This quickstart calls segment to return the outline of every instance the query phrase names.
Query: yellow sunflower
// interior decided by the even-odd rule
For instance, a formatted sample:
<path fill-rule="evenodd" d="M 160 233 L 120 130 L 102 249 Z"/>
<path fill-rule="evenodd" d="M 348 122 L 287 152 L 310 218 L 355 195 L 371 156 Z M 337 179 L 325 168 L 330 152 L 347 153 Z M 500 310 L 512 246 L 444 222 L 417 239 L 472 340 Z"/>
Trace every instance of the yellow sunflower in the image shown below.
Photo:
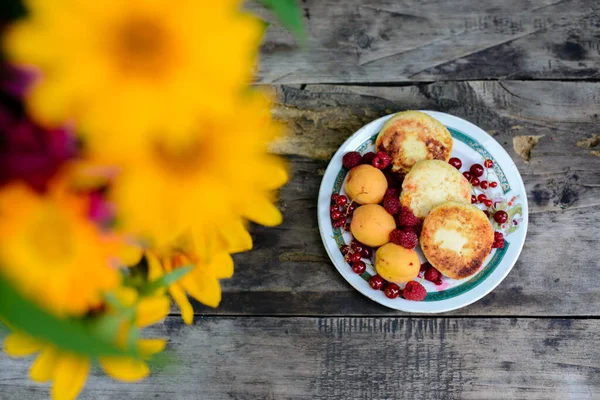
<path fill-rule="evenodd" d="M 194 312 L 186 293 L 200 302 L 211 307 L 217 307 L 221 300 L 221 289 L 219 280 L 229 278 L 233 275 L 234 265 L 231 255 L 222 250 L 214 252 L 209 260 L 205 257 L 201 257 L 196 250 L 188 246 L 186 250 L 181 249 L 172 251 L 170 255 L 161 257 L 151 251 L 146 253 L 149 266 L 149 280 L 154 281 L 163 275 L 183 266 L 193 265 L 193 269 L 176 282 L 168 286 L 168 291 L 179 307 L 184 321 L 188 325 L 192 323 Z"/>
<path fill-rule="evenodd" d="M 142 253 L 117 238 L 103 234 L 87 217 L 87 200 L 69 192 L 63 183 L 53 183 L 49 192 L 43 197 L 22 184 L 16 184 L 3 188 L 0 192 L 0 273 L 10 280 L 24 294 L 57 315 L 80 316 L 101 303 L 103 292 L 115 288 L 121 282 L 117 266 L 138 261 Z"/>
<path fill-rule="evenodd" d="M 32 90 L 28 99 L 32 114 L 45 123 L 56 124 L 69 120 L 76 123 L 80 131 L 85 133 L 88 144 L 99 149 L 122 149 L 125 154 L 135 148 L 141 136 L 153 135 L 161 140 L 176 143 L 187 142 L 201 110 L 208 113 L 229 112 L 234 105 L 232 100 L 251 80 L 259 41 L 264 28 L 258 19 L 240 11 L 240 0 L 199 1 L 185 0 L 173 3 L 162 0 L 51 1 L 26 0 L 29 16 L 9 29 L 6 36 L 5 49 L 13 61 L 34 66 L 41 70 L 42 78 Z"/>
<path fill-rule="evenodd" d="M 209 254 L 215 249 L 222 248 L 229 252 L 245 251 L 252 247 L 252 240 L 246 229 L 246 221 L 250 220 L 263 225 L 272 226 L 280 223 L 283 217 L 273 203 L 274 197 L 273 192 L 288 180 L 287 170 L 282 160 L 268 153 L 267 144 L 280 134 L 280 126 L 273 123 L 269 109 L 270 103 L 262 94 L 252 92 L 238 98 L 235 110 L 224 116 L 203 116 L 196 125 L 194 143 L 182 146 L 173 146 L 147 138 L 139 144 L 138 148 L 120 161 L 121 173 L 115 178 L 112 194 L 122 226 L 125 230 L 150 240 L 153 247 L 161 251 L 187 232 L 191 233 L 196 246 Z"/>
<path fill-rule="evenodd" d="M 15 357 L 21 357 L 39 353 L 30 370 L 30 378 L 36 382 L 45 382 L 52 381 L 51 396 L 53 400 L 70 400 L 76 398 L 85 384 L 91 364 L 90 358 L 61 350 L 55 346 L 38 340 L 24 333 L 14 332 L 5 338 L 3 346 L 4 352 Z M 153 324 L 165 318 L 169 311 L 170 300 L 165 296 L 157 296 L 145 297 L 138 299 L 137 294 L 133 289 L 120 288 L 115 293 L 122 306 L 135 306 L 135 317 L 133 322 L 123 322 L 120 327 L 116 339 L 117 345 L 124 346 L 129 328 L 132 323 L 139 328 Z M 100 357 L 99 361 L 102 368 L 108 375 L 115 379 L 127 382 L 137 381 L 146 377 L 150 371 L 145 361 L 126 357 Z M 139 352 L 145 359 L 163 350 L 167 341 L 163 339 L 137 339 L 136 344 Z"/>

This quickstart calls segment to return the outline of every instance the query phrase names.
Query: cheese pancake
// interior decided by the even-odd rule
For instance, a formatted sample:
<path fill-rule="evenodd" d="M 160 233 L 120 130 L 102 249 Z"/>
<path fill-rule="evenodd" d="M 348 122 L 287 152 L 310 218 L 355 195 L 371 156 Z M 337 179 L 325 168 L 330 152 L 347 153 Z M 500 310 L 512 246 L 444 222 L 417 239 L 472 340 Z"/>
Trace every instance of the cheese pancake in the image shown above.
<path fill-rule="evenodd" d="M 477 272 L 492 249 L 494 234 L 492 226 L 486 215 L 474 205 L 450 201 L 434 207 L 424 221 L 420 239 L 420 244 L 423 252 L 428 261 L 444 275 L 454 279 L 461 279 L 469 277 Z"/>
<path fill-rule="evenodd" d="M 437 205 L 446 201 L 458 201 L 470 204 L 471 196 L 471 188 L 470 184 L 464 176 L 455 168 L 446 162 L 438 160 L 425 160 L 417 163 L 406 176 L 402 184 L 402 189 L 400 199 L 401 205 L 409 208 L 415 216 L 421 219 L 425 218 L 432 208 Z"/>
<path fill-rule="evenodd" d="M 453 140 L 447 128 L 441 123 L 427 114 L 416 111 L 404 111 L 396 114 L 385 123 L 376 140 L 376 147 L 378 151 L 383 151 L 390 155 L 393 172 L 401 176 L 405 175 L 419 160 L 436 159 L 448 162 L 452 150 Z"/>

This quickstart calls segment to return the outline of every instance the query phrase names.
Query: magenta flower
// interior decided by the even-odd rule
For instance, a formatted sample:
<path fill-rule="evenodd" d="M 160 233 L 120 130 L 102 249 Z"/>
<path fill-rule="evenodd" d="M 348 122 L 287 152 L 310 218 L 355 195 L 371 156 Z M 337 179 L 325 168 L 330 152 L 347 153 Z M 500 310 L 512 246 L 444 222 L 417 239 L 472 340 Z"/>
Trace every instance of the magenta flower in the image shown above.
<path fill-rule="evenodd" d="M 48 182 L 58 170 L 62 163 L 75 155 L 75 143 L 70 131 L 66 127 L 55 129 L 47 129 L 37 124 L 29 118 L 22 101 L 22 97 L 28 85 L 34 79 L 34 74 L 5 64 L 0 64 L 0 186 L 15 180 L 25 181 L 36 191 L 45 191 Z"/>

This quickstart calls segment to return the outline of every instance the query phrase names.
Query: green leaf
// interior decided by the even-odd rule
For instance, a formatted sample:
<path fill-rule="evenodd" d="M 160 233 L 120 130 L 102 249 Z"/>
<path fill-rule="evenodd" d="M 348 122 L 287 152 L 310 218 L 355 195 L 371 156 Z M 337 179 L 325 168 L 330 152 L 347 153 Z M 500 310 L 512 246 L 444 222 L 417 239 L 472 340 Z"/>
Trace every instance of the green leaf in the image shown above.
<path fill-rule="evenodd" d="M 305 45 L 306 41 L 306 34 L 301 10 L 298 6 L 296 0 L 260 0 L 264 6 L 272 11 L 279 19 L 283 26 L 290 30 L 294 35 L 296 39 L 301 45 Z"/>
<path fill-rule="evenodd" d="M 0 318 L 15 329 L 22 331 L 34 337 L 47 342 L 52 343 L 63 350 L 90 357 L 107 356 L 125 356 L 138 357 L 137 349 L 132 348 L 123 350 L 116 347 L 104 337 L 94 332 L 91 326 L 83 320 L 59 319 L 28 300 L 15 290 L 6 279 L 0 276 Z"/>
<path fill-rule="evenodd" d="M 149 283 L 143 290 L 144 294 L 150 294 L 159 289 L 167 286 L 175 282 L 181 278 L 193 269 L 194 265 L 188 265 L 186 266 L 180 267 L 173 271 L 169 273 L 164 275 L 160 278 L 154 281 Z"/>
<path fill-rule="evenodd" d="M 517 215 L 522 215 L 522 208 L 521 204 L 518 204 L 508 210 L 508 216 L 510 221 Z"/>

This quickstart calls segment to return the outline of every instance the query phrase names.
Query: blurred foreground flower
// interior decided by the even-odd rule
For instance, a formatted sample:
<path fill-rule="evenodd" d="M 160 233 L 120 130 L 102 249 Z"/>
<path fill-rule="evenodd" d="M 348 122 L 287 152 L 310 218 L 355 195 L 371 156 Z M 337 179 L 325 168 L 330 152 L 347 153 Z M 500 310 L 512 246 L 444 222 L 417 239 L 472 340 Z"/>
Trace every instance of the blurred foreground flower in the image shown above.
<path fill-rule="evenodd" d="M 18 357 L 39 353 L 30 370 L 30 377 L 33 381 L 40 382 L 52 381 L 52 398 L 56 400 L 70 400 L 76 398 L 85 384 L 92 360 L 88 357 L 64 351 L 51 344 L 43 342 L 21 332 L 13 332 L 4 341 L 4 351 L 11 356 Z M 117 309 L 108 307 L 105 316 L 111 316 L 116 315 L 119 319 L 114 340 L 118 346 L 125 347 L 132 325 L 139 329 L 153 324 L 163 319 L 169 313 L 169 298 L 160 295 L 143 298 L 139 298 L 134 289 L 122 288 L 114 292 Z M 128 382 L 136 381 L 145 378 L 149 373 L 149 369 L 144 360 L 139 360 L 129 357 L 100 357 L 99 362 L 102 368 L 107 374 L 115 379 Z M 135 345 L 142 356 L 146 358 L 163 350 L 167 341 L 163 339 L 137 339 Z M 132 312 L 126 314 L 119 311 L 130 308 Z"/>
<path fill-rule="evenodd" d="M 259 41 L 264 28 L 260 20 L 239 11 L 241 0 L 223 0 L 211 2 L 187 0 L 174 3 L 163 1 L 131 0 L 82 1 L 58 0 L 49 2 L 29 0 L 27 4 L 30 14 L 27 19 L 7 28 L 5 47 L 13 61 L 38 67 L 43 77 L 33 88 L 28 99 L 32 114 L 39 120 L 54 126 L 72 120 L 84 135 L 92 134 L 86 143 L 97 151 L 110 150 L 112 154 L 119 149 L 126 155 L 137 148 L 139 141 L 152 137 L 169 145 L 195 144 L 198 117 L 232 111 L 238 94 L 250 83 Z"/>
<path fill-rule="evenodd" d="M 68 129 L 64 128 L 46 129 L 35 123 L 29 118 L 22 102 L 22 96 L 28 86 L 35 76 L 30 72 L 15 68 L 7 64 L 0 64 L 0 185 L 19 180 L 26 181 L 34 190 L 41 191 L 46 189 L 47 182 L 58 170 L 61 165 L 75 154 L 74 141 L 72 136 Z"/>
<path fill-rule="evenodd" d="M 117 267 L 136 263 L 141 255 L 140 250 L 133 249 L 119 237 L 101 233 L 95 224 L 88 219 L 88 204 L 85 198 L 69 192 L 64 181 L 51 183 L 51 188 L 47 196 L 41 196 L 19 182 L 0 190 L 0 273 L 14 282 L 21 291 L 47 309 L 60 316 L 82 315 L 101 302 L 103 292 L 119 285 L 120 278 Z M 121 254 L 127 259 L 118 259 Z"/>

